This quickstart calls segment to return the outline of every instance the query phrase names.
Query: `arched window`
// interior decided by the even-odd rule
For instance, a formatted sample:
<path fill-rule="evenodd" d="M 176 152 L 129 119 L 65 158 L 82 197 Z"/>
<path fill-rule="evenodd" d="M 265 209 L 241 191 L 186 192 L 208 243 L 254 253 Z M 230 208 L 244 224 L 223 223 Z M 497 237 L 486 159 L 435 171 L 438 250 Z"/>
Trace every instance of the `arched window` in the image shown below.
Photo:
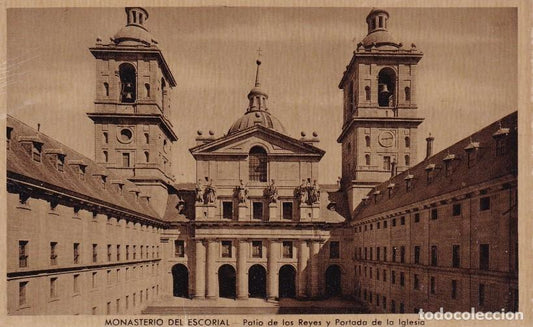
<path fill-rule="evenodd" d="M 370 147 L 371 143 L 370 136 L 366 135 L 368 136 L 365 136 L 365 143 L 366 147 Z"/>
<path fill-rule="evenodd" d="M 387 67 L 381 70 L 378 75 L 378 103 L 380 107 L 390 107 L 394 106 L 395 99 L 396 79 L 396 75 L 393 69 Z"/>
<path fill-rule="evenodd" d="M 147 151 L 144 152 L 145 158 L 145 162 L 148 163 L 149 161 L 149 152 Z"/>
<path fill-rule="evenodd" d="M 261 147 L 255 146 L 250 150 L 249 157 L 249 180 L 252 181 L 267 182 L 267 154 L 265 150 Z"/>
<path fill-rule="evenodd" d="M 405 137 L 405 147 L 408 148 L 410 147 L 410 137 L 406 136 L 408 137 Z"/>
<path fill-rule="evenodd" d="M 105 96 L 108 97 L 109 95 L 109 84 L 106 82 L 104 82 L 104 88 Z"/>
<path fill-rule="evenodd" d="M 370 86 L 366 86 L 365 89 L 365 93 L 366 101 L 370 101 L 371 99 L 371 90 Z"/>
<path fill-rule="evenodd" d="M 121 84 L 121 102 L 130 103 L 135 102 L 136 98 L 136 72 L 134 66 L 128 63 L 124 63 L 119 66 L 119 72 Z"/>
<path fill-rule="evenodd" d="M 104 162 L 106 162 L 107 164 L 108 160 L 108 151 L 103 151 Z"/>
<path fill-rule="evenodd" d="M 410 157 L 409 155 L 405 155 L 404 160 L 405 158 L 405 164 L 406 166 L 410 166 Z"/>
<path fill-rule="evenodd" d="M 145 82 L 145 86 L 146 98 L 150 98 L 151 97 L 150 90 L 150 84 L 146 83 Z"/>
<path fill-rule="evenodd" d="M 405 101 L 411 101 L 411 91 L 410 87 L 405 87 Z"/>
<path fill-rule="evenodd" d="M 148 144 L 149 144 L 149 133 L 144 133 L 145 139 L 145 143 Z"/>
<path fill-rule="evenodd" d="M 103 132 L 103 143 L 107 144 L 108 142 L 108 134 L 107 132 Z"/>
<path fill-rule="evenodd" d="M 367 154 L 365 156 L 365 163 L 368 167 L 371 163 L 370 156 L 371 155 Z"/>

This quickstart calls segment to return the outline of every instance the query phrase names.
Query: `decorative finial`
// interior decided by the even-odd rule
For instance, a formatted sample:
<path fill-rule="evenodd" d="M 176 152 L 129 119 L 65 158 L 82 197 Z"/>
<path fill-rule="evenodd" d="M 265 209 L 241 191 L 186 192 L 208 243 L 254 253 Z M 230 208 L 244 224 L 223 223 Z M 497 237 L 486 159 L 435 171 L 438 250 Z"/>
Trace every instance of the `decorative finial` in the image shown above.
<path fill-rule="evenodd" d="M 256 71 L 256 73 L 255 86 L 258 87 L 260 86 L 259 77 L 259 68 L 262 62 L 261 61 L 259 58 L 261 56 L 261 52 L 262 50 L 260 48 L 256 51 L 258 51 L 258 59 L 256 61 L 257 66 Z"/>

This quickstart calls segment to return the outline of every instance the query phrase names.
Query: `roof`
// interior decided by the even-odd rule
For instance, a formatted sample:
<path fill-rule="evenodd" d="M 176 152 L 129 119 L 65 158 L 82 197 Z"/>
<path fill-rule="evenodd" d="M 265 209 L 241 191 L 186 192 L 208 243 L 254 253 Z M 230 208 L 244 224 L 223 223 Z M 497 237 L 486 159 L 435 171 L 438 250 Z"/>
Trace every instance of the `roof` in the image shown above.
<path fill-rule="evenodd" d="M 382 213 L 415 203 L 433 198 L 447 193 L 474 186 L 502 177 L 517 174 L 517 112 L 514 112 L 454 144 L 448 148 L 428 158 L 406 171 L 377 186 L 367 194 L 368 200 L 364 203 L 360 203 L 354 212 L 352 219 L 356 220 Z M 495 138 L 504 137 L 506 151 L 505 155 L 497 155 Z M 477 157 L 469 167 L 467 151 L 476 151 Z M 451 171 L 447 177 L 445 164 L 450 165 Z M 503 135 L 498 131 L 508 129 L 508 133 Z M 428 183 L 428 173 L 432 174 L 432 181 Z M 406 183 L 411 183 L 411 190 L 407 191 Z M 389 187 L 392 183 L 391 194 L 389 198 Z"/>
<path fill-rule="evenodd" d="M 227 134 L 232 134 L 245 129 L 252 127 L 256 125 L 260 125 L 279 132 L 285 134 L 287 133 L 285 128 L 279 120 L 275 116 L 271 115 L 268 111 L 260 110 L 253 110 L 247 112 L 234 123 L 229 130 Z"/>
<path fill-rule="evenodd" d="M 7 118 L 8 126 L 12 128 L 10 145 L 7 151 L 7 175 L 9 179 L 30 184 L 72 196 L 81 198 L 135 214 L 155 219 L 159 219 L 158 215 L 145 200 L 139 199 L 130 190 L 138 189 L 135 184 L 126 180 L 106 169 L 92 160 L 18 120 L 8 115 Z M 42 142 L 41 154 L 41 163 L 33 160 L 28 149 L 23 147 L 23 143 L 31 142 L 34 137 Z M 64 155 L 64 167 L 62 172 L 56 168 L 54 155 Z M 84 177 L 80 179 L 80 166 L 85 167 Z M 118 180 L 123 186 L 123 191 L 119 193 L 117 184 Z M 104 188 L 102 176 L 106 176 Z"/>

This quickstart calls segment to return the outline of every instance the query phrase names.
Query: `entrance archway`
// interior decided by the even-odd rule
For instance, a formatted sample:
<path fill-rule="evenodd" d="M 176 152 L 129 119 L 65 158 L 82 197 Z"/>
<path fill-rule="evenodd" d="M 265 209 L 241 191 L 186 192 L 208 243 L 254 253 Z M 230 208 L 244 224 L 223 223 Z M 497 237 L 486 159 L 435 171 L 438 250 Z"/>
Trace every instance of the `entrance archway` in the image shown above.
<path fill-rule="evenodd" d="M 260 298 L 266 298 L 266 271 L 264 267 L 258 264 L 257 264 L 250 267 L 248 274 L 248 283 L 249 297 Z"/>
<path fill-rule="evenodd" d="M 219 297 L 230 298 L 235 298 L 236 294 L 236 274 L 235 270 L 231 265 L 225 264 L 220 267 L 218 271 L 219 293 Z"/>
<path fill-rule="evenodd" d="M 326 295 L 329 296 L 337 296 L 341 295 L 341 270 L 339 266 L 337 265 L 332 265 L 327 268 L 326 273 Z"/>
<path fill-rule="evenodd" d="M 295 281 L 296 273 L 294 267 L 290 265 L 285 265 L 280 268 L 279 273 L 279 298 L 294 298 L 296 293 Z"/>
<path fill-rule="evenodd" d="M 173 296 L 178 297 L 183 297 L 187 298 L 189 296 L 188 291 L 188 286 L 189 274 L 188 270 L 186 266 L 182 264 L 177 264 L 172 267 L 173 285 Z"/>

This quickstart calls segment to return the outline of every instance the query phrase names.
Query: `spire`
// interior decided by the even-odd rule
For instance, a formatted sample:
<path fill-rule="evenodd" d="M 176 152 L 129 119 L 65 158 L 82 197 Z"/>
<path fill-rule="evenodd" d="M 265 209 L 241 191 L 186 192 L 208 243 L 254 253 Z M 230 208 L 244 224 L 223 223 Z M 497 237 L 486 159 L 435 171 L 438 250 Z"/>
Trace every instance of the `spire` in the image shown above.
<path fill-rule="evenodd" d="M 256 61 L 256 66 L 257 64 L 256 70 L 255 85 L 250 91 L 248 95 L 249 102 L 249 106 L 247 110 L 248 111 L 264 110 L 264 111 L 268 110 L 266 104 L 266 100 L 268 99 L 268 95 L 262 90 L 261 85 L 259 79 L 259 75 L 261 60 L 258 58 Z M 260 57 L 261 48 L 258 51 Z"/>

